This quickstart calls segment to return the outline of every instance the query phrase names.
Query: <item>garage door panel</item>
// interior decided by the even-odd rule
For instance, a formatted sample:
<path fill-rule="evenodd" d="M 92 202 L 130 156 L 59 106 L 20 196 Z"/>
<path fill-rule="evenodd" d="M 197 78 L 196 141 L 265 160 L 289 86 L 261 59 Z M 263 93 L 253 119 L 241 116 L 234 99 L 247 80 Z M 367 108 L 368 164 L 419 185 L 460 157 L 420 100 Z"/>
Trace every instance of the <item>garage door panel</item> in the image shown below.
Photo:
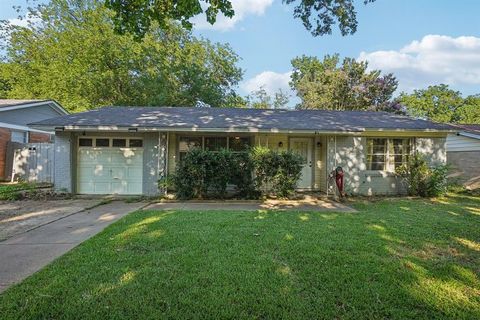
<path fill-rule="evenodd" d="M 79 159 L 81 158 L 83 163 L 86 164 L 91 164 L 96 163 L 97 159 L 97 152 L 96 152 L 93 150 L 80 149 L 79 152 Z"/>
<path fill-rule="evenodd" d="M 93 181 L 86 181 L 88 182 L 79 181 L 78 187 L 80 191 L 81 189 L 83 193 L 88 194 L 94 194 L 94 186 Z"/>
<path fill-rule="evenodd" d="M 115 179 L 123 179 L 127 178 L 127 168 L 125 167 L 120 167 L 116 166 L 118 167 L 111 167 L 110 172 L 112 178 Z"/>
<path fill-rule="evenodd" d="M 143 167 L 143 149 L 113 148 L 104 148 L 100 149 L 88 148 L 80 148 L 78 154 L 78 167 L 77 169 L 78 193 L 89 194 L 142 194 Z"/>
<path fill-rule="evenodd" d="M 101 182 L 95 181 L 94 183 L 93 181 L 94 189 L 94 193 L 97 194 L 109 194 L 110 192 L 110 182 Z"/>

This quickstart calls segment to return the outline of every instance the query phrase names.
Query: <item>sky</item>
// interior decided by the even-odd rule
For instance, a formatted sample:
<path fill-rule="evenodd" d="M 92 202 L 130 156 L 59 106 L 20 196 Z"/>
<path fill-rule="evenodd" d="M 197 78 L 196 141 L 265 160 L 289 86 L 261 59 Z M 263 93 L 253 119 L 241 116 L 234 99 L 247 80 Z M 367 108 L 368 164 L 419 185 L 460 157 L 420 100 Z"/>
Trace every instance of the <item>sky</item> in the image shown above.
<path fill-rule="evenodd" d="M 335 26 L 333 34 L 314 38 L 303 26 L 299 20 L 293 18 L 293 6 L 283 4 L 281 0 L 232 0 L 236 15 L 232 20 L 221 16 L 214 26 L 209 25 L 202 16 L 194 18 L 194 34 L 211 40 L 230 44 L 241 58 L 239 65 L 244 71 L 244 79 L 237 90 L 244 95 L 263 86 L 271 95 L 280 88 L 290 92 L 288 84 L 291 70 L 291 60 L 298 56 L 305 55 L 323 57 L 324 55 L 337 53 L 341 56 L 368 61 L 370 69 L 379 69 L 386 73 L 392 71 L 400 83 L 397 93 L 404 91 L 408 92 L 444 82 L 465 95 L 480 93 L 480 21 L 477 16 L 480 11 L 480 0 L 379 0 L 365 6 L 362 0 L 356 0 L 358 24 L 357 33 L 343 37 Z M 26 0 L 0 0 L 0 19 L 15 19 L 18 14 L 12 9 L 12 5 L 23 5 Z"/>

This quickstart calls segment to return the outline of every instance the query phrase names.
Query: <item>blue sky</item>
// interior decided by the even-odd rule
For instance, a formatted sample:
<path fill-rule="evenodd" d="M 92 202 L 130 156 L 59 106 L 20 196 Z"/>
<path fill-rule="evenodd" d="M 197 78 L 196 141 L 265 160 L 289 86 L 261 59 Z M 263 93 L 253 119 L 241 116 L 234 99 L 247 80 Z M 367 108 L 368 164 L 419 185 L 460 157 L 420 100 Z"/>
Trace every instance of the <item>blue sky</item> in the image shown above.
<path fill-rule="evenodd" d="M 399 90 L 409 91 L 439 83 L 446 83 L 466 94 L 480 93 L 480 23 L 477 16 L 480 11 L 480 1 L 474 0 L 379 0 L 364 7 L 363 0 L 357 0 L 359 26 L 356 35 L 342 37 L 335 28 L 334 34 L 316 38 L 306 31 L 300 21 L 293 18 L 292 13 L 293 7 L 282 4 L 281 0 L 232 0 L 237 14 L 234 21 L 220 17 L 218 25 L 210 27 L 199 17 L 195 19 L 197 23 L 194 32 L 213 41 L 228 42 L 242 59 L 240 65 L 245 71 L 244 79 L 239 88 L 239 92 L 245 94 L 261 85 L 265 86 L 268 92 L 272 92 L 279 88 L 288 88 L 289 73 L 291 69 L 290 59 L 303 54 L 322 57 L 326 54 L 338 53 L 342 56 L 348 56 L 369 61 L 371 67 L 394 73 L 400 81 Z M 25 0 L 1 0 L 0 5 L 0 19 L 11 19 L 17 16 L 11 5 L 24 4 Z"/>

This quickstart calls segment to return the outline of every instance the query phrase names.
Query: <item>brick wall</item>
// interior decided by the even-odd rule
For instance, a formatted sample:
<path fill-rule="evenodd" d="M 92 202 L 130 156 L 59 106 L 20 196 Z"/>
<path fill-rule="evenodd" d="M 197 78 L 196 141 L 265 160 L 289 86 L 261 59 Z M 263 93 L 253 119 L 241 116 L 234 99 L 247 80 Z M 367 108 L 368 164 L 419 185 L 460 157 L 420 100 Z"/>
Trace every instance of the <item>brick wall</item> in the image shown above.
<path fill-rule="evenodd" d="M 10 141 L 11 135 L 10 130 L 5 128 L 0 128 L 0 180 L 4 180 L 5 178 L 5 168 L 6 156 L 7 142 Z"/>
<path fill-rule="evenodd" d="M 35 143 L 50 142 L 50 135 L 48 134 L 34 132 L 30 132 L 29 135 L 29 143 Z"/>

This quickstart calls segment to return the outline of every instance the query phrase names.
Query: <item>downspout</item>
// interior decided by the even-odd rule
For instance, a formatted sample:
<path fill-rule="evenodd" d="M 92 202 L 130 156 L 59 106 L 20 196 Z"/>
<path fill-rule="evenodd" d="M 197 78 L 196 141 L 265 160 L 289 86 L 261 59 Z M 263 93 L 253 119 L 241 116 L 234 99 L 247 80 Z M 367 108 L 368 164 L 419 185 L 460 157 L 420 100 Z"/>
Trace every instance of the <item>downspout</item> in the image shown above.
<path fill-rule="evenodd" d="M 165 158 L 165 165 L 164 174 L 166 180 L 168 177 L 169 159 L 169 132 L 167 131 L 166 135 Z M 164 194 L 167 197 L 168 187 L 165 187 Z"/>

